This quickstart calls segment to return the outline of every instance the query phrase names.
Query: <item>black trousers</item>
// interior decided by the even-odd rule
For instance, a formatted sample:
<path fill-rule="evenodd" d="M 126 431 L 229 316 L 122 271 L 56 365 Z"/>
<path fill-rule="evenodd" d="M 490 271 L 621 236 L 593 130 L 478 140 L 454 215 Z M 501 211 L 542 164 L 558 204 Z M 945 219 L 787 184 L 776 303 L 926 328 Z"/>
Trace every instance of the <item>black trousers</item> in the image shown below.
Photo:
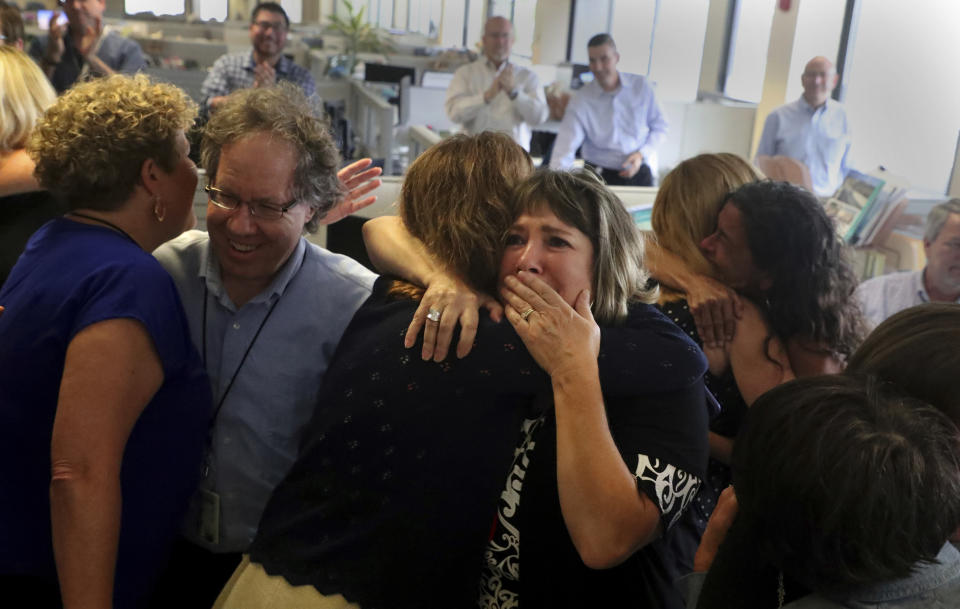
<path fill-rule="evenodd" d="M 652 172 L 648 164 L 643 163 L 635 175 L 631 178 L 625 178 L 619 175 L 621 169 L 611 169 L 591 166 L 603 179 L 608 186 L 653 186 L 653 180 Z"/>

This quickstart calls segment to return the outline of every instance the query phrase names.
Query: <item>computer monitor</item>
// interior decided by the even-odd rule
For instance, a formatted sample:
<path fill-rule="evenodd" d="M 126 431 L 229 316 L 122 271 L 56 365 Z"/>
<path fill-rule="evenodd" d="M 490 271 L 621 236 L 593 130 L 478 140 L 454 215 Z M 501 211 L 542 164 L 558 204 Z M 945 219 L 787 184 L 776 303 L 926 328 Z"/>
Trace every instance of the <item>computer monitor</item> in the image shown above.
<path fill-rule="evenodd" d="M 453 78 L 454 74 L 450 72 L 428 71 L 423 72 L 421 86 L 425 88 L 442 89 L 446 90 L 449 86 Z"/>
<path fill-rule="evenodd" d="M 411 67 L 372 63 L 366 63 L 364 81 L 399 84 L 405 76 L 409 76 L 411 83 L 415 83 L 415 69 Z"/>
<path fill-rule="evenodd" d="M 573 71 L 570 88 L 574 90 L 578 89 L 587 83 L 593 81 L 593 75 L 588 65 L 580 64 L 573 64 Z"/>

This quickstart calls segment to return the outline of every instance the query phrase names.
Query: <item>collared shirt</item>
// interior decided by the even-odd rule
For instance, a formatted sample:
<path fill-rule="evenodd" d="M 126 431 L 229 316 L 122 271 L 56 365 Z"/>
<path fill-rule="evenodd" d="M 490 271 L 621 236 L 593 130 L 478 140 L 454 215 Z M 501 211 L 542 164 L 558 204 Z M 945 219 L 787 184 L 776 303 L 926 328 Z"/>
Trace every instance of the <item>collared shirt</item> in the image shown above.
<path fill-rule="evenodd" d="M 217 59 L 201 87 L 202 107 L 206 113 L 210 111 L 210 98 L 228 95 L 237 90 L 253 87 L 255 80 L 254 70 L 256 66 L 256 62 L 252 51 L 227 54 Z M 287 81 L 300 86 L 318 116 L 322 113 L 322 104 L 316 92 L 315 80 L 308 70 L 296 64 L 288 57 L 282 54 L 275 68 L 277 81 Z"/>
<path fill-rule="evenodd" d="M 317 407 L 318 390 L 338 342 L 354 313 L 369 296 L 376 276 L 349 257 L 331 253 L 302 239 L 269 287 L 238 310 L 222 285 L 219 267 L 205 232 L 191 231 L 157 249 L 155 255 L 174 278 L 190 323 L 191 335 L 207 366 L 215 405 L 219 403 L 236 372 L 236 378 L 214 422 L 211 450 L 206 458 L 210 470 L 200 487 L 218 493 L 220 500 L 220 544 L 204 542 L 197 532 L 198 515 L 190 513 L 184 526 L 187 537 L 199 545 L 220 552 L 244 551 L 252 540 L 265 504 L 296 458 L 301 431 Z"/>
<path fill-rule="evenodd" d="M 124 73 L 134 73 L 146 67 L 146 62 L 140 46 L 136 41 L 123 37 L 115 31 L 105 28 L 98 45 L 96 56 L 114 71 Z M 58 93 L 62 93 L 73 85 L 80 77 L 87 62 L 74 47 L 68 27 L 63 36 L 65 49 L 60 62 L 54 70 L 50 79 L 51 83 Z M 29 54 L 39 63 L 46 54 L 49 34 L 43 34 L 32 41 Z"/>
<path fill-rule="evenodd" d="M 905 578 L 858 588 L 842 599 L 832 600 L 816 594 L 812 594 L 784 605 L 784 609 L 926 609 L 932 607 L 960 607 L 960 552 L 948 542 L 938 552 L 936 563 L 916 563 L 912 575 Z M 687 591 L 686 598 L 688 607 L 696 607 L 706 576 L 705 572 L 693 572 L 680 579 L 679 586 Z"/>
<path fill-rule="evenodd" d="M 842 105 L 830 98 L 820 108 L 813 108 L 802 98 L 777 108 L 767 117 L 756 155 L 783 155 L 800 161 L 809 169 L 815 193 L 820 196 L 830 196 L 838 189 L 849 170 L 851 141 L 846 113 Z"/>
<path fill-rule="evenodd" d="M 930 297 L 926 290 L 924 280 L 925 269 L 916 271 L 892 273 L 872 278 L 860 284 L 856 290 L 856 294 L 868 325 L 872 328 L 891 316 L 905 309 L 925 303 L 930 302 Z M 960 303 L 960 298 L 955 302 Z"/>
<path fill-rule="evenodd" d="M 512 63 L 516 95 L 512 101 L 506 92 L 500 91 L 488 104 L 484 100 L 484 92 L 490 88 L 494 80 L 509 63 L 504 61 L 499 69 L 485 56 L 457 69 L 447 91 L 445 106 L 447 114 L 452 121 L 463 125 L 466 132 L 473 134 L 488 130 L 509 133 L 519 145 L 529 151 L 531 135 L 531 127 L 545 122 L 549 113 L 544 93 L 535 72 Z"/>
<path fill-rule="evenodd" d="M 582 145 L 582 155 L 585 161 L 599 167 L 619 170 L 629 155 L 640 150 L 655 177 L 657 173 L 655 149 L 666 139 L 668 124 L 655 98 L 653 88 L 643 76 L 619 72 L 620 86 L 612 92 L 606 92 L 594 79 L 576 92 L 566 110 L 553 150 L 550 166 L 554 169 L 567 169 L 572 167 L 576 150 Z"/>

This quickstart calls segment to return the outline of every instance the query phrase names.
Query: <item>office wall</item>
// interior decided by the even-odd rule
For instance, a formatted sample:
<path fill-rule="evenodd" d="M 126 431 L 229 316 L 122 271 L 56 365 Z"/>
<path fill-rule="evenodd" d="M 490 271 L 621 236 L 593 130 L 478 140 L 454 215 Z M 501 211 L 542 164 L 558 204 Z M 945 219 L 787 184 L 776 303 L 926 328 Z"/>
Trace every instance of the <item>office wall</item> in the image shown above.
<path fill-rule="evenodd" d="M 960 79 L 956 79 L 957 40 L 960 35 L 960 4 L 946 0 L 929 0 L 913 3 L 907 8 L 901 3 L 890 0 L 872 0 L 861 7 L 860 18 L 850 69 L 845 80 L 848 84 L 846 104 L 854 138 L 852 153 L 858 166 L 868 170 L 882 164 L 893 173 L 907 177 L 913 185 L 940 193 L 946 192 L 952 169 L 960 124 Z"/>
<path fill-rule="evenodd" d="M 537 4 L 533 48 L 532 64 L 556 64 L 565 62 L 569 31 L 568 27 L 571 4 L 571 0 L 539 0 Z"/>
<path fill-rule="evenodd" d="M 788 80 L 798 13 L 799 2 L 792 2 L 788 11 L 776 7 L 773 18 L 761 99 L 757 106 L 749 157 L 753 158 L 761 135 L 764 121 L 769 112 L 785 103 Z"/>

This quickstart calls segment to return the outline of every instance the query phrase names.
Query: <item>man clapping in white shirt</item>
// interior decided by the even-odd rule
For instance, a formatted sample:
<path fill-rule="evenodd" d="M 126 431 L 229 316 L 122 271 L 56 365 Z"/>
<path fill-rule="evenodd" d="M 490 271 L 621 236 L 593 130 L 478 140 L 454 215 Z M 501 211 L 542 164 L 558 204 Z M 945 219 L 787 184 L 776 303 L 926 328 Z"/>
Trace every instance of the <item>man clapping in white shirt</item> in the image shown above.
<path fill-rule="evenodd" d="M 512 24 L 505 17 L 495 16 L 486 21 L 482 40 L 484 55 L 474 62 L 461 67 L 456 71 L 447 92 L 445 110 L 452 121 L 461 124 L 467 133 L 477 133 L 489 130 L 509 133 L 524 149 L 529 150 L 531 133 L 530 126 L 539 124 L 547 120 L 548 110 L 544 93 L 536 75 L 530 70 L 508 62 L 514 40 Z"/>

